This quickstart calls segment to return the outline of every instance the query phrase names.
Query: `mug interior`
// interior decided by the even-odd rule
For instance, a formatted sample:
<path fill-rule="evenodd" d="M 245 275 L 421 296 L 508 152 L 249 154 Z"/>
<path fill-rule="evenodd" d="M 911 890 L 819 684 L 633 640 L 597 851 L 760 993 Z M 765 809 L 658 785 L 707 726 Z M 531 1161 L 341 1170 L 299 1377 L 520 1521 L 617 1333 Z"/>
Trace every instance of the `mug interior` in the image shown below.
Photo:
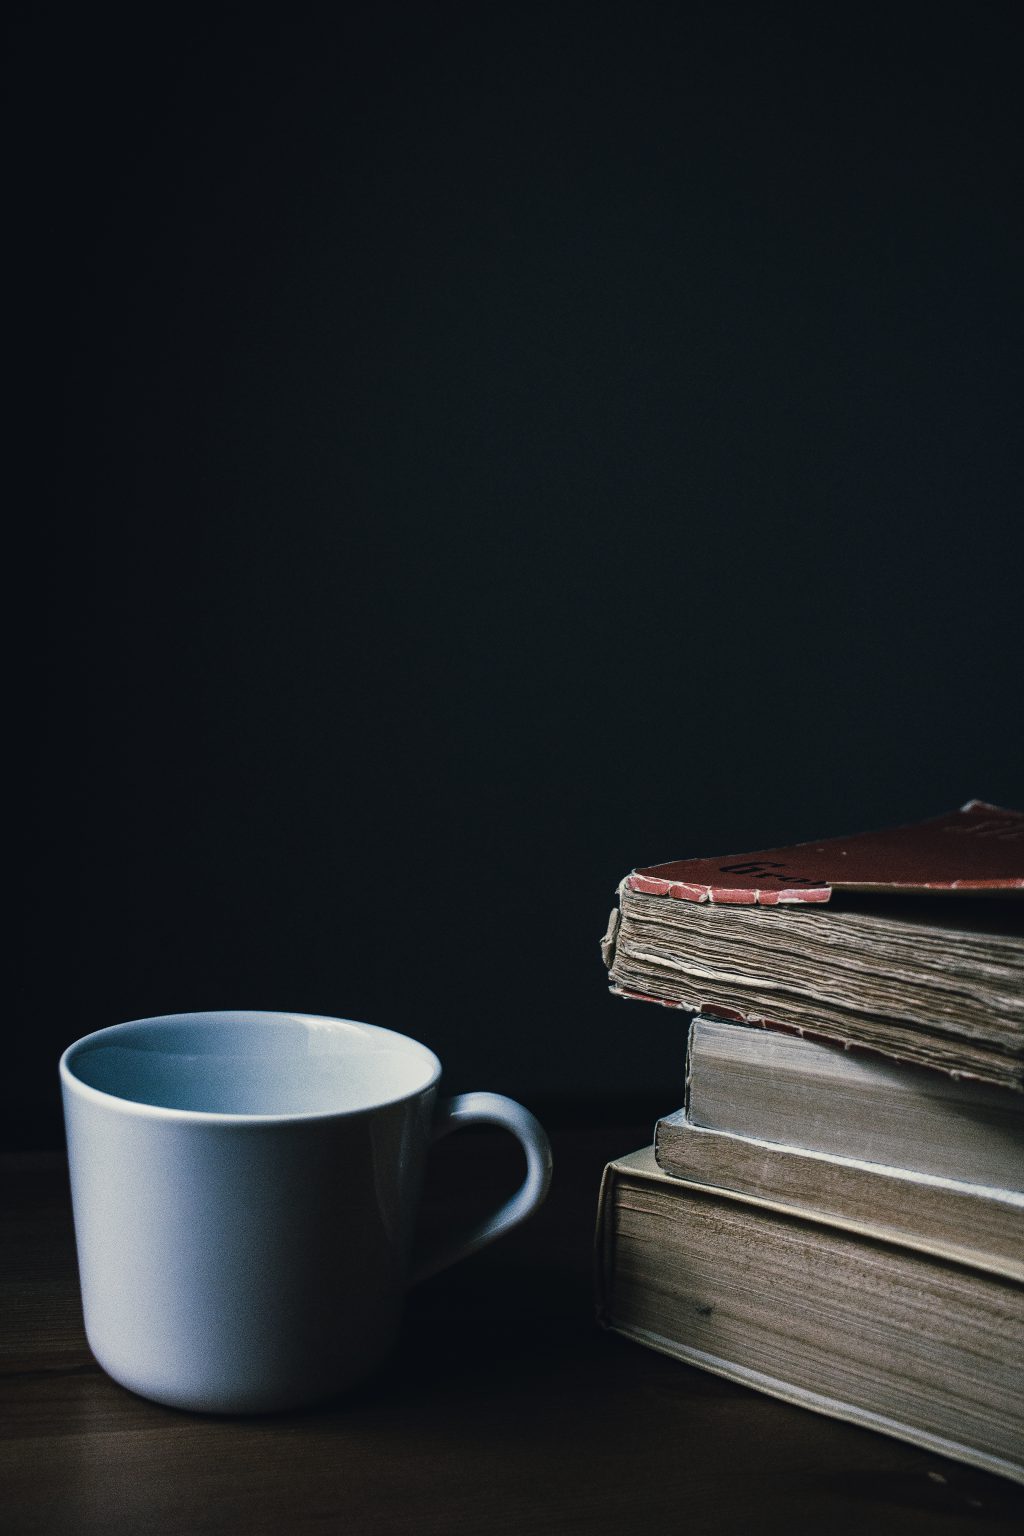
<path fill-rule="evenodd" d="M 243 1116 L 284 1116 L 353 1113 L 412 1096 L 429 1086 L 440 1074 L 440 1064 L 429 1048 L 394 1032 L 358 1022 L 294 1014 L 254 1012 L 214 1012 L 140 1020 L 103 1029 L 76 1042 L 65 1054 L 61 1065 L 71 1078 L 104 1094 L 143 1105 L 187 1112 Z"/>

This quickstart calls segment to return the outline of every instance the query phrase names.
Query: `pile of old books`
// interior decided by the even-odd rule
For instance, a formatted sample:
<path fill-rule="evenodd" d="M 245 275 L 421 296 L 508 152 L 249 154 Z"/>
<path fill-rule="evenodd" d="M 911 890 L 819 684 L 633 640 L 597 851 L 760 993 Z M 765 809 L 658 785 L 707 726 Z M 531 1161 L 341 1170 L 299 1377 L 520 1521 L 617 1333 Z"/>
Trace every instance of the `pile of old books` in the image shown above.
<path fill-rule="evenodd" d="M 695 1012 L 679 1087 L 683 1108 L 658 1122 L 653 1145 L 609 1164 L 601 1193 L 598 1232 L 599 1308 L 606 1325 L 654 1348 L 794 1403 L 910 1440 L 931 1450 L 1024 1481 L 1024 815 L 970 801 L 960 812 L 913 827 L 725 859 L 693 860 L 636 871 L 624 881 L 604 946 L 613 991 Z"/>

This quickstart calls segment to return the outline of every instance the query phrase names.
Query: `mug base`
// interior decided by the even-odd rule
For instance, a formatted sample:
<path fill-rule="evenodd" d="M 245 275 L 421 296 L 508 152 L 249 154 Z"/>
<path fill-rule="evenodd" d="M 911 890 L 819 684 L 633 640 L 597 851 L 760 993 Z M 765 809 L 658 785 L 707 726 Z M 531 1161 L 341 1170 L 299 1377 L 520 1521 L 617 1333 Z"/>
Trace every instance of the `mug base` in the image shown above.
<path fill-rule="evenodd" d="M 178 1411 L 220 1416 L 252 1416 L 293 1412 L 318 1406 L 344 1396 L 362 1386 L 386 1364 L 389 1352 L 329 1382 L 323 1379 L 294 1382 L 211 1383 L 162 1381 L 143 1376 L 105 1359 L 90 1342 L 90 1349 L 101 1368 L 116 1384 L 138 1397 Z"/>

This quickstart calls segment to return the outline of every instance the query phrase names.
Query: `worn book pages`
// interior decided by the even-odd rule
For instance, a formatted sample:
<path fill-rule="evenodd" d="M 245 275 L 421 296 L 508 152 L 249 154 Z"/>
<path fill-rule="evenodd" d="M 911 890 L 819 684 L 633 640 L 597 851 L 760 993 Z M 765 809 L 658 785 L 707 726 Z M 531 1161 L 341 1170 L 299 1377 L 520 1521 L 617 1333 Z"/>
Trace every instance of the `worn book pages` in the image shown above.
<path fill-rule="evenodd" d="M 788 1035 L 698 1016 L 689 1029 L 684 1108 L 658 1121 L 654 1145 L 658 1166 L 675 1177 L 785 1206 L 829 1223 L 898 1242 L 1024 1280 L 1024 1095 Z"/>
<path fill-rule="evenodd" d="M 1024 1095 L 861 1051 L 845 1050 L 787 1033 L 745 1026 L 709 1017 L 698 1017 L 690 1023 L 686 1060 L 685 1113 L 692 1125 L 829 1155 L 836 1155 L 1009 1192 L 1024 1192 Z"/>
<path fill-rule="evenodd" d="M 1014 1281 L 799 1217 L 787 1212 L 673 1179 L 659 1170 L 649 1148 L 608 1165 L 601 1192 L 597 1236 L 598 1313 L 602 1324 L 659 1351 L 795 1404 L 894 1436 L 1024 1483 L 1024 1287 Z"/>
<path fill-rule="evenodd" d="M 722 907 L 643 894 L 624 886 L 620 894 L 620 918 L 609 969 L 613 991 L 756 1024 L 769 1024 L 1016 1088 L 1024 1081 L 1024 904 L 950 898 L 945 902 L 877 901 L 866 905 Z"/>
<path fill-rule="evenodd" d="M 601 946 L 613 991 L 622 995 L 855 1045 L 957 1074 L 1020 1089 L 1024 1082 L 1024 814 L 971 802 L 959 812 L 913 827 L 747 856 L 689 860 L 634 871 L 620 885 L 619 904 Z"/>
<path fill-rule="evenodd" d="M 653 1149 L 661 1171 L 705 1188 L 720 1189 L 775 1209 L 785 1209 L 852 1232 L 900 1244 L 1024 1282 L 1024 1194 L 995 1191 L 961 1182 L 836 1156 L 808 1152 L 762 1140 L 693 1127 L 682 1111 L 658 1121 Z"/>

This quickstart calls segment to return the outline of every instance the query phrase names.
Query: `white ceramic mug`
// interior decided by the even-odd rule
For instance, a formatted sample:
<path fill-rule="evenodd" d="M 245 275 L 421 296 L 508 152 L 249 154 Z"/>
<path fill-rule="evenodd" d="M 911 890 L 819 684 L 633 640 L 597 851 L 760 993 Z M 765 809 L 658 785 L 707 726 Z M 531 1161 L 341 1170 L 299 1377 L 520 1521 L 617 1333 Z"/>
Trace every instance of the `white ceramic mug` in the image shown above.
<path fill-rule="evenodd" d="M 402 1035 L 358 1022 L 285 1013 L 215 1012 L 146 1019 L 102 1029 L 71 1044 L 60 1063 L 85 1327 L 94 1356 L 114 1379 L 135 1392 L 172 1406 L 211 1412 L 255 1412 L 289 1408 L 340 1392 L 372 1372 L 396 1338 L 407 1285 L 468 1255 L 516 1225 L 542 1203 L 551 1177 L 550 1147 L 541 1126 L 523 1106 L 496 1094 L 472 1093 L 437 1103 L 440 1062 L 428 1048 Z M 519 1138 L 528 1170 L 521 1188 L 487 1219 L 440 1251 L 416 1259 L 412 1250 L 421 1176 L 430 1142 L 464 1124 L 481 1121 L 502 1125 Z"/>

